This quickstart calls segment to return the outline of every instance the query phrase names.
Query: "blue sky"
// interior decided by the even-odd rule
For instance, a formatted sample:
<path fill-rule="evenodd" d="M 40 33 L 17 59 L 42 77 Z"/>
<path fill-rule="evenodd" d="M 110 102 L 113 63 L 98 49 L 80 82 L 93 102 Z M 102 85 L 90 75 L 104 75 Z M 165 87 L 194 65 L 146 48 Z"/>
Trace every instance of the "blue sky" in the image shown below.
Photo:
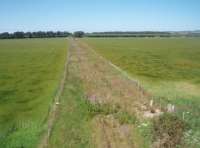
<path fill-rule="evenodd" d="M 9 31 L 7 32 L 22 31 L 55 30 L 65 30 L 69 31 L 82 30 L 89 32 L 98 31 L 139 31 L 150 30 L 154 31 L 185 30 L 193 30 L 200 29 L 200 0 L 0 0 L 0 32 Z"/>

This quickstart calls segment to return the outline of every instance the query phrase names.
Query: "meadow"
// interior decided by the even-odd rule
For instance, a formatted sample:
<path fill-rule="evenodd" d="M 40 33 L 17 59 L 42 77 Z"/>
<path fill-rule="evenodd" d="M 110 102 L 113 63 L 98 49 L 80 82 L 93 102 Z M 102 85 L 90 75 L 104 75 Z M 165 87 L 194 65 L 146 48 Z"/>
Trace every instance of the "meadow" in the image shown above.
<path fill-rule="evenodd" d="M 0 40 L 0 147 L 4 148 L 17 147 L 26 147 L 30 148 L 37 147 L 48 127 L 47 124 L 48 113 L 52 106 L 54 98 L 58 90 L 59 84 L 62 77 L 65 63 L 68 44 L 70 45 L 72 51 L 77 51 L 71 45 L 66 39 L 53 38 L 51 39 L 30 39 Z M 187 129 L 184 135 L 184 147 L 200 148 L 200 118 L 199 120 L 200 110 L 200 38 L 84 38 L 80 40 L 86 43 L 98 53 L 119 67 L 142 85 L 146 91 L 150 93 L 155 102 L 161 106 L 166 107 L 168 103 L 174 104 L 176 110 L 175 115 L 180 119 L 185 121 Z M 74 55 L 70 57 L 67 73 L 63 92 L 62 92 L 58 109 L 56 113 L 55 120 L 49 142 L 49 147 L 95 147 L 94 142 L 93 119 L 98 116 L 103 116 L 112 115 L 123 124 L 132 124 L 138 127 L 138 137 L 136 143 L 142 143 L 140 147 L 148 147 L 152 139 L 151 122 L 147 121 L 148 126 L 144 127 L 140 126 L 140 122 L 134 117 L 125 112 L 119 111 L 108 105 L 99 106 L 92 104 L 87 99 L 85 85 L 86 81 L 80 78 L 84 73 L 81 69 L 81 63 L 76 63 L 78 56 L 72 52 Z M 86 66 L 101 64 L 100 61 L 94 64 L 95 56 Z M 99 79 L 107 78 L 108 73 L 104 72 Z M 174 122 L 166 122 L 168 127 L 174 127 Z M 92 83 L 96 84 L 97 80 L 91 77 Z M 95 66 L 93 71 L 99 72 Z M 83 59 L 88 55 L 82 55 Z M 97 93 L 101 92 L 97 88 Z M 164 120 L 162 121 L 168 121 L 168 118 Z M 102 69 L 106 70 L 104 66 Z"/>
<path fill-rule="evenodd" d="M 61 79 L 64 67 L 66 57 L 67 45 L 67 40 L 63 38 L 64 39 L 27 39 L 5 40 L 0 40 L 0 147 L 6 148 L 7 147 L 36 147 L 39 141 L 41 134 L 45 131 L 46 125 L 46 120 L 48 115 L 49 109 L 53 101 L 53 99 L 57 91 L 59 83 Z"/>
<path fill-rule="evenodd" d="M 183 119 L 187 124 L 187 132 L 185 132 L 184 141 L 186 144 L 188 146 L 196 148 L 200 146 L 200 124 L 199 126 L 200 121 L 199 117 L 200 113 L 200 76 L 200 38 L 86 38 L 81 40 L 85 42 L 92 48 L 96 50 L 100 54 L 107 59 L 119 67 L 130 75 L 137 80 L 138 80 L 145 90 L 152 94 L 154 100 L 162 106 L 167 106 L 168 103 L 174 104 L 176 109 L 176 113 L 178 117 Z"/>

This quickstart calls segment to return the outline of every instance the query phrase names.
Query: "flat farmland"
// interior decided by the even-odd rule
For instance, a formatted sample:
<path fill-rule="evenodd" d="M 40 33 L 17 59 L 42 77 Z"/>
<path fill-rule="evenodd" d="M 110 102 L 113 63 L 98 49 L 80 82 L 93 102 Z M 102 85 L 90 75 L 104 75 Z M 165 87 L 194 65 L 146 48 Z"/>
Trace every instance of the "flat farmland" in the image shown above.
<path fill-rule="evenodd" d="M 44 131 L 49 110 L 50 106 L 57 91 L 62 75 L 64 68 L 64 64 L 66 59 L 67 43 L 66 39 L 20 39 L 18 40 L 1 40 L 0 43 L 0 146 L 5 148 L 6 147 L 36 147 L 39 141 L 41 133 Z"/>
<path fill-rule="evenodd" d="M 200 121 L 199 117 L 200 113 L 200 54 L 200 38 L 86 38 L 81 40 L 85 42 L 93 49 L 98 53 L 119 67 L 124 71 L 128 73 L 130 76 L 139 81 L 146 91 L 150 92 L 155 100 L 157 102 L 162 106 L 167 106 L 168 103 L 174 104 L 177 111 L 177 115 L 185 120 L 188 125 L 188 132 L 185 133 L 185 140 L 187 144 L 191 147 L 200 147 L 200 127 L 199 125 Z"/>

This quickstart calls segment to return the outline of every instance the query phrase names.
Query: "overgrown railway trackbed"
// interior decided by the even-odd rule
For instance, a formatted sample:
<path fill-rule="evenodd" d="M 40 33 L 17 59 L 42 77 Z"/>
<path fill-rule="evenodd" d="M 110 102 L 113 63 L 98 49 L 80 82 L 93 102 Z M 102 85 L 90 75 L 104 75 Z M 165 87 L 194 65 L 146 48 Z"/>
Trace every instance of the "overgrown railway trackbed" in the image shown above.
<path fill-rule="evenodd" d="M 86 97 L 91 103 L 95 104 L 99 104 L 111 108 L 107 110 L 115 110 L 114 112 L 108 111 L 110 113 L 100 113 L 96 115 L 92 121 L 92 127 L 93 131 L 92 138 L 96 148 L 106 148 L 130 148 L 137 147 L 137 145 L 134 141 L 134 135 L 133 128 L 134 130 L 133 124 L 124 123 L 120 123 L 115 117 L 116 112 L 127 113 L 131 116 L 141 117 L 145 110 L 148 110 L 148 106 L 149 102 L 148 97 L 149 97 L 139 85 L 136 81 L 132 80 L 123 73 L 114 65 L 102 57 L 98 54 L 86 44 L 78 40 L 71 40 L 70 42 L 72 46 L 71 55 L 73 57 L 73 61 L 74 67 L 76 67 L 83 85 Z"/>
<path fill-rule="evenodd" d="M 120 122 L 120 117 L 116 118 L 116 114 L 121 114 L 125 113 L 126 115 L 139 117 L 143 116 L 144 111 L 148 110 L 149 99 L 149 95 L 133 80 L 128 77 L 118 68 L 102 57 L 87 45 L 79 40 L 69 39 L 70 47 L 68 51 L 68 56 L 65 65 L 64 75 L 62 80 L 60 84 L 60 88 L 55 98 L 54 103 L 50 112 L 48 120 L 48 130 L 45 135 L 39 147 L 41 148 L 48 147 L 48 143 L 49 139 L 55 119 L 60 97 L 62 93 L 64 86 L 65 81 L 68 73 L 68 67 L 74 67 L 70 70 L 70 74 L 78 75 L 78 77 L 82 82 L 85 94 L 86 97 L 91 104 L 96 104 L 100 105 L 104 108 L 105 105 L 105 112 L 101 112 L 94 116 L 91 122 L 92 136 L 91 134 L 92 140 L 96 148 L 131 148 L 138 147 L 137 140 L 134 140 L 134 124 L 130 124 L 129 122 Z"/>

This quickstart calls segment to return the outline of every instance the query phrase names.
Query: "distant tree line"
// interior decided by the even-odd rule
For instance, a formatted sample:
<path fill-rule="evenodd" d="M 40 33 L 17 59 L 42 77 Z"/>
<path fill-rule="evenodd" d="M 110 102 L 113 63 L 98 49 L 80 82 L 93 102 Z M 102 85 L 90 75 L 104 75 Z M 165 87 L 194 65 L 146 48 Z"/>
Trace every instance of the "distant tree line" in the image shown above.
<path fill-rule="evenodd" d="M 137 32 L 133 32 L 129 31 L 123 32 L 118 31 L 116 32 L 98 32 L 88 33 L 87 36 L 90 37 L 170 37 L 171 35 L 171 33 L 167 32 L 155 32 L 151 31 Z"/>
<path fill-rule="evenodd" d="M 185 31 L 171 32 L 167 32 L 151 31 L 137 31 L 139 32 L 129 31 L 124 32 L 116 31 L 118 32 L 113 31 L 115 32 L 100 32 L 86 33 L 85 36 L 90 37 L 200 37 L 200 32 L 198 31 Z"/>
<path fill-rule="evenodd" d="M 86 33 L 82 31 L 77 31 L 73 33 L 68 32 L 64 31 L 59 31 L 55 32 L 51 31 L 44 32 L 46 31 L 39 31 L 37 32 L 21 32 L 7 33 L 9 32 L 0 33 L 0 39 L 9 39 L 28 38 L 44 38 L 63 37 L 67 37 L 72 36 L 76 38 L 87 37 L 200 37 L 200 31 L 187 31 L 169 32 L 150 31 L 140 31 L 136 32 L 132 31 L 120 32 L 122 31 L 104 32 L 100 32 Z"/>
<path fill-rule="evenodd" d="M 21 32 L 7 33 L 9 32 L 0 33 L 0 39 L 15 39 L 30 38 L 46 38 L 61 37 L 67 37 L 72 35 L 71 33 L 64 31 L 65 32 L 59 31 L 55 32 L 51 31 L 46 31 L 48 32 L 43 31 L 39 31 L 37 32 Z"/>

